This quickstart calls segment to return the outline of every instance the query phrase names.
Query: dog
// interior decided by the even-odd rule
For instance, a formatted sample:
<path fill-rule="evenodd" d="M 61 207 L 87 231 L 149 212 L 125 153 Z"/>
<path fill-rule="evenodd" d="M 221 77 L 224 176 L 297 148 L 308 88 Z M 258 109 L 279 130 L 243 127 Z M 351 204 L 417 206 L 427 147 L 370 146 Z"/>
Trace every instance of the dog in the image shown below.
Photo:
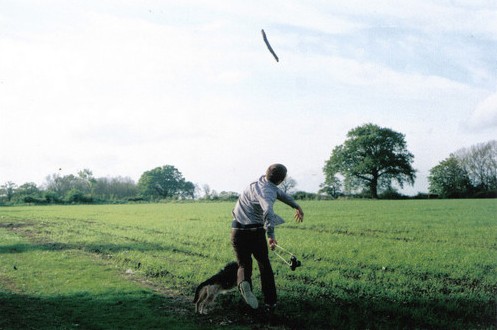
<path fill-rule="evenodd" d="M 222 270 L 197 286 L 193 303 L 195 303 L 195 312 L 201 314 L 208 314 L 207 306 L 213 303 L 218 294 L 223 293 L 236 287 L 237 283 L 237 276 L 238 266 L 237 262 L 228 262 Z"/>

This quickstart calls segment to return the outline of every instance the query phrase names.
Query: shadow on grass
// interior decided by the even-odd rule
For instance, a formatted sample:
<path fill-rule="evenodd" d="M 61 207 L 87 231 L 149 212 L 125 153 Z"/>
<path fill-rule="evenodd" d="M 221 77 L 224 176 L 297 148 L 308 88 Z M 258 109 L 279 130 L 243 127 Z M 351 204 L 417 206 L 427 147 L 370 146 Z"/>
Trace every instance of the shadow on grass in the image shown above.
<path fill-rule="evenodd" d="M 233 292 L 219 297 L 217 305 L 213 308 L 210 317 L 219 323 L 223 322 L 228 324 L 239 323 L 253 326 L 258 324 L 250 319 L 250 314 L 259 321 L 259 326 L 264 323 L 289 329 L 497 329 L 497 296 L 492 301 L 458 297 L 454 298 L 447 297 L 442 300 L 429 300 L 422 296 L 411 297 L 409 301 L 401 303 L 387 297 L 360 297 L 352 293 L 343 295 L 343 292 L 335 292 L 343 296 L 322 297 L 318 299 L 311 299 L 304 294 L 300 295 L 292 295 L 281 291 L 277 308 L 273 316 L 253 312 L 242 302 L 239 293 Z M 226 311 L 230 311 L 231 319 L 227 316 Z"/>
<path fill-rule="evenodd" d="M 460 308 L 468 307 L 475 315 L 460 314 L 448 311 L 440 304 L 413 300 L 412 304 L 420 304 L 424 306 L 399 306 L 394 303 L 385 301 L 350 300 L 320 301 L 282 297 L 275 313 L 271 316 L 260 311 L 252 311 L 242 303 L 239 295 L 235 292 L 220 297 L 209 315 L 194 316 L 190 306 L 183 306 L 172 297 L 165 297 L 145 291 L 113 293 L 96 296 L 83 293 L 67 296 L 45 297 L 37 297 L 8 293 L 0 293 L 0 309 L 2 313 L 0 320 L 0 329 L 195 329 L 225 328 L 280 329 L 453 329 L 496 329 L 495 319 L 478 316 L 478 308 L 483 308 L 478 301 L 467 301 Z"/>
<path fill-rule="evenodd" d="M 429 300 L 421 296 L 417 297 L 411 297 L 409 301 L 401 303 L 387 297 L 379 298 L 360 298 L 356 296 L 350 295 L 342 298 L 330 297 L 317 300 L 306 299 L 301 296 L 292 298 L 288 297 L 282 298 L 281 304 L 284 313 L 291 316 L 292 323 L 298 328 L 327 329 L 497 329 L 496 300 L 492 302 L 467 298 L 453 298 L 447 297 L 443 300 Z"/>
<path fill-rule="evenodd" d="M 0 320 L 0 329 L 134 329 L 195 329 L 199 327 L 180 309 L 174 308 L 175 304 L 174 298 L 161 296 L 145 291 L 113 293 L 97 296 L 84 293 L 66 296 L 44 297 L 38 297 L 0 292 L 0 309 L 2 313 Z"/>

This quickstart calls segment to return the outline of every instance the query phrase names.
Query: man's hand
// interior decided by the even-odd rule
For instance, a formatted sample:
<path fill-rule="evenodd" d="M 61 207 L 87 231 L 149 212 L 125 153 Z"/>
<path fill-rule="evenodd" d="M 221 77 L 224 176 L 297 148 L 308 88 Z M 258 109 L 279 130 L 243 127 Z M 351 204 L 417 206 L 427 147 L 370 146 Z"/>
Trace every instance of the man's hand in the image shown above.
<path fill-rule="evenodd" d="M 271 238 L 269 238 L 268 241 L 269 246 L 271 250 L 274 250 L 277 244 L 277 241 L 275 239 Z"/>
<path fill-rule="evenodd" d="M 301 223 L 302 222 L 304 217 L 304 213 L 301 207 L 298 207 L 296 210 L 295 217 L 294 215 L 295 220 L 297 223 Z"/>

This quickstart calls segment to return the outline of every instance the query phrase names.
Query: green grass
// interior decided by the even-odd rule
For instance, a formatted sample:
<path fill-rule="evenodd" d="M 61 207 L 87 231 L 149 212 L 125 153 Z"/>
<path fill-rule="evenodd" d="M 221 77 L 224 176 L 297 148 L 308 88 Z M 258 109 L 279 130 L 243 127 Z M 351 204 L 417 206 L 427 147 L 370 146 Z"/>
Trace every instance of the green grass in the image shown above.
<path fill-rule="evenodd" d="M 191 301 L 195 286 L 234 258 L 229 239 L 230 213 L 234 203 L 170 203 L 165 204 L 17 207 L 0 207 L 0 307 L 7 317 L 0 318 L 0 329 L 53 329 L 90 328 L 101 329 L 208 328 L 222 326 L 248 328 L 267 327 L 267 320 L 248 313 L 235 291 L 221 297 L 208 317 L 194 315 Z M 286 328 L 432 328 L 497 328 L 497 200 L 411 200 L 407 201 L 356 201 L 302 202 L 306 218 L 301 225 L 291 222 L 293 211 L 277 203 L 277 213 L 289 220 L 275 232 L 280 244 L 297 255 L 304 265 L 293 272 L 273 254 L 273 263 L 279 294 L 279 307 L 270 324 Z M 254 291 L 261 298 L 258 273 L 255 269 Z"/>
<path fill-rule="evenodd" d="M 165 313 L 165 308 L 175 300 L 169 297 L 160 295 L 122 276 L 113 264 L 96 255 L 74 248 L 63 247 L 51 244 L 42 244 L 32 241 L 31 233 L 28 240 L 15 232 L 0 228 L 0 253 L 2 260 L 0 267 L 0 307 L 2 314 L 0 321 L 0 329 L 149 329 L 170 328 L 174 329 L 197 328 L 194 324 L 171 313 Z"/>

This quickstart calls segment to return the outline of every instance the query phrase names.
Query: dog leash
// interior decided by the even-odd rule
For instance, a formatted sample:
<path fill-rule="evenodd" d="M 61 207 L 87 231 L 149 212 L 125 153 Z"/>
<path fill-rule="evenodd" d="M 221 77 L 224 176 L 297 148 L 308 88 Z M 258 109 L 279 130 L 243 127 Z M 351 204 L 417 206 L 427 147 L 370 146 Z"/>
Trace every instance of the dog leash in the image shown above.
<path fill-rule="evenodd" d="M 302 265 L 301 263 L 293 253 L 289 251 L 277 244 L 275 244 L 275 246 L 291 256 L 290 261 L 288 261 L 279 253 L 275 250 L 273 250 L 274 253 L 290 267 L 292 271 L 295 271 L 296 268 L 301 266 Z"/>

